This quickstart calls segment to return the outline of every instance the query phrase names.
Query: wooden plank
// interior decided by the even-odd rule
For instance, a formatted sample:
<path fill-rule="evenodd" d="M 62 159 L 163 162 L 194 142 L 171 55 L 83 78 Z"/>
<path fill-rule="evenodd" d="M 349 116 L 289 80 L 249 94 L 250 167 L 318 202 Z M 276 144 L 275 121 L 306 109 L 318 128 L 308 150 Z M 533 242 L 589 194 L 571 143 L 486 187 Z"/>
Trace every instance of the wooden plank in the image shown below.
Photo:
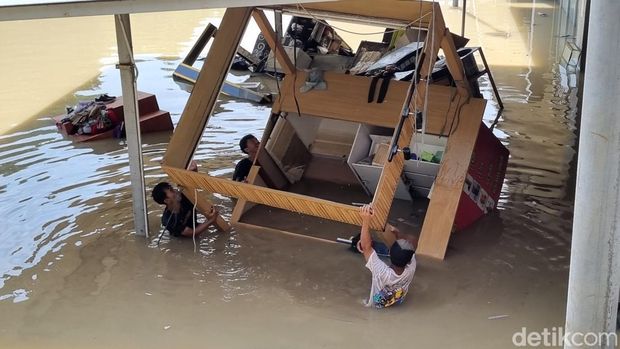
<path fill-rule="evenodd" d="M 399 121 L 403 105 L 410 83 L 399 81 L 391 81 L 384 103 L 367 103 L 367 99 L 371 78 L 363 76 L 348 75 L 331 72 L 324 72 L 324 78 L 327 84 L 327 90 L 312 90 L 306 93 L 295 93 L 300 107 L 301 114 L 347 121 L 365 123 L 371 125 L 393 128 Z M 458 105 L 454 97 L 455 91 L 450 87 L 430 84 L 429 89 L 426 132 L 430 134 L 441 134 L 446 135 L 444 125 L 450 125 Z M 286 77 L 281 87 L 282 93 L 275 102 L 273 109 L 279 111 L 298 114 L 292 91 L 292 78 Z M 305 82 L 307 72 L 299 71 L 296 81 L 297 92 Z"/>
<path fill-rule="evenodd" d="M 236 204 L 233 210 L 231 218 L 231 223 L 234 224 L 239 222 L 244 213 L 248 211 L 249 209 L 253 207 L 253 203 L 249 203 L 244 199 L 239 199 Z M 255 185 L 266 186 L 264 182 L 258 175 L 260 168 L 260 166 L 252 166 L 252 167 L 247 177 L 247 183 Z"/>
<path fill-rule="evenodd" d="M 471 95 L 470 85 L 466 78 L 462 60 L 461 59 L 457 52 L 452 33 L 449 30 L 445 25 L 444 17 L 441 14 L 436 17 L 435 22 L 439 24 L 441 31 L 442 29 L 440 44 L 445 56 L 446 64 L 451 75 L 454 80 L 460 95 L 464 97 Z"/>
<path fill-rule="evenodd" d="M 252 202 L 286 210 L 341 222 L 361 226 L 362 221 L 359 212 L 359 207 L 293 193 L 286 192 L 221 178 L 212 177 L 206 174 L 165 166 L 161 166 L 174 182 L 188 188 L 200 188 L 208 191 L 242 199 Z M 371 223 L 371 229 L 380 230 L 385 226 L 386 222 L 375 219 Z"/>
<path fill-rule="evenodd" d="M 208 63 L 203 65 L 198 79 L 193 89 L 176 130 L 173 135 L 163 160 L 164 165 L 180 168 L 186 168 L 200 140 L 217 100 L 220 90 L 225 79 L 250 16 L 253 8 L 230 8 L 226 10 L 216 37 L 206 59 Z"/>
<path fill-rule="evenodd" d="M 283 9 L 298 12 L 302 15 L 309 11 L 318 16 L 323 18 L 358 21 L 364 17 L 373 19 L 375 23 L 380 20 L 404 24 L 410 24 L 422 16 L 421 27 L 427 27 L 431 18 L 429 14 L 432 10 L 432 2 L 428 1 L 418 1 L 384 0 L 380 1 L 372 0 L 346 0 L 342 1 L 313 3 L 302 4 L 303 8 L 299 12 L 299 6 L 291 5 L 282 7 Z M 416 21 L 413 25 L 418 24 Z"/>
<path fill-rule="evenodd" d="M 385 162 L 373 200 L 373 206 L 375 218 L 377 223 L 382 222 L 383 224 L 379 230 L 383 230 L 388 218 L 398 185 L 399 185 L 404 165 L 404 156 L 400 153 L 394 156 L 391 162 Z M 415 121 L 411 117 L 404 122 L 400 136 L 398 140 L 398 145 L 399 149 L 409 146 L 414 133 L 414 129 L 413 125 Z M 391 127 L 396 127 L 396 124 Z"/>
<path fill-rule="evenodd" d="M 429 205 L 423 225 L 418 250 L 419 254 L 440 259 L 444 258 L 463 187 L 471 159 L 486 104 L 485 100 L 472 98 L 468 104 L 463 105 L 459 122 L 455 129 L 448 139 L 446 150 L 435 182 L 431 200 Z"/>
<path fill-rule="evenodd" d="M 269 153 L 265 148 L 268 141 L 272 136 L 273 131 L 279 119 L 279 112 L 275 112 L 272 108 L 272 112 L 263 133 L 255 164 L 261 166 L 260 176 L 269 187 L 277 189 L 284 189 L 290 184 L 284 173 L 280 169 Z"/>
<path fill-rule="evenodd" d="M 210 40 L 215 34 L 217 30 L 215 26 L 208 22 L 207 26 L 193 46 L 186 57 L 183 61 L 184 64 L 191 66 L 193 65 L 202 51 Z"/>
<path fill-rule="evenodd" d="M 295 74 L 297 70 L 286 53 L 280 41 L 277 40 L 277 37 L 267 18 L 262 10 L 254 10 L 252 14 L 264 37 L 271 49 L 275 54 L 275 58 L 279 63 L 287 76 Z"/>

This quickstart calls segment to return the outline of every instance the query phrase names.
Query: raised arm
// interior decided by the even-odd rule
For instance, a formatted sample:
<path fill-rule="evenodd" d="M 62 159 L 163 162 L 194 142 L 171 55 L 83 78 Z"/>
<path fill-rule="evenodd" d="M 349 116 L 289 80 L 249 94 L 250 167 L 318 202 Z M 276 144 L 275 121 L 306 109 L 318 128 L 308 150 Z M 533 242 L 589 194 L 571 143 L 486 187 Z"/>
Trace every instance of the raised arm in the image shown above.
<path fill-rule="evenodd" d="M 372 239 L 370 233 L 370 220 L 372 219 L 373 215 L 372 205 L 365 205 L 360 208 L 360 214 L 362 218 L 362 225 L 361 229 L 360 240 L 358 244 L 358 248 L 364 256 L 367 261 L 372 254 L 373 250 L 372 245 Z"/>

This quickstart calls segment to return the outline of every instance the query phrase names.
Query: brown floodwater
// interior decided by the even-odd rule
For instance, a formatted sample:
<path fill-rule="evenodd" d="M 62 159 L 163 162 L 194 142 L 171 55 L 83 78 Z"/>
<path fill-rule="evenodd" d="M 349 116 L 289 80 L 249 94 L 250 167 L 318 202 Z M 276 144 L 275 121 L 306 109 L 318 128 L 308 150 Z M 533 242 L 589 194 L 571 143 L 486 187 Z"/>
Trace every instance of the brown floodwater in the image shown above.
<path fill-rule="evenodd" d="M 401 306 L 380 312 L 360 305 L 369 292 L 370 276 L 360 256 L 349 253 L 340 245 L 281 235 L 238 230 L 223 234 L 211 231 L 199 240 L 196 253 L 191 242 L 164 238 L 157 244 L 160 208 L 149 201 L 151 237 L 146 239 L 132 233 L 131 199 L 126 147 L 115 139 L 78 145 L 60 135 L 47 115 L 61 114 L 65 106 L 101 93 L 120 94 L 112 18 L 103 17 L 0 23 L 0 199 L 0 215 L 6 224 L 0 233 L 0 348 L 159 348 L 182 347 L 264 348 L 384 348 L 392 345 L 426 348 L 509 348 L 513 332 L 564 326 L 577 136 L 575 93 L 556 61 L 559 46 L 555 29 L 559 14 L 552 2 L 523 2 L 470 0 L 466 34 L 474 44 L 483 46 L 506 107 L 494 132 L 512 152 L 498 210 L 481 220 L 474 228 L 453 237 L 444 263 L 421 258 L 409 299 Z M 132 16 L 139 75 L 138 88 L 156 94 L 161 108 L 170 111 L 176 124 L 189 95 L 170 75 L 209 20 L 216 24 L 223 11 L 192 11 Z M 243 133 L 261 133 L 270 109 L 223 96 L 195 155 L 203 171 L 228 177 L 240 155 L 235 144 Z M 159 165 L 171 134 L 143 135 L 146 182 L 150 188 L 164 177 Z M 460 33 L 460 12 L 441 2 L 451 30 Z M 230 216 L 233 203 L 229 198 L 213 196 L 225 216 Z M 490 125 L 498 105 L 491 101 L 484 119 Z M 243 44 L 250 47 L 257 30 L 250 27 Z M 480 79 L 484 96 L 492 97 L 488 80 Z M 351 44 L 367 37 L 343 35 Z"/>

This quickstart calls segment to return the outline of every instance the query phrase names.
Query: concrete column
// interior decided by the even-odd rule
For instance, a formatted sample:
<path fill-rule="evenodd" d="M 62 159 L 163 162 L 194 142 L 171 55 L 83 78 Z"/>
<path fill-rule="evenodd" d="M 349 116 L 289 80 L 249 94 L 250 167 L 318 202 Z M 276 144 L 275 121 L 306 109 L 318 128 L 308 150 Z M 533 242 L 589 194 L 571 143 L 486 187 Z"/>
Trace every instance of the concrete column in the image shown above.
<path fill-rule="evenodd" d="M 598 0 L 591 2 L 587 57 L 586 57 L 577 177 L 566 322 L 565 332 L 615 333 L 618 298 L 620 283 L 620 110 L 618 106 L 620 92 L 620 66 L 617 61 L 620 56 L 620 41 L 617 36 L 620 31 L 620 0 Z M 564 348 L 613 348 L 613 345 L 589 346 L 574 343 Z"/>
<path fill-rule="evenodd" d="M 144 236 L 148 236 L 148 220 L 147 216 L 143 164 L 142 149 L 138 111 L 137 91 L 135 63 L 133 57 L 133 53 L 129 14 L 115 15 L 116 38 L 118 48 L 119 62 L 118 67 L 120 70 L 124 111 L 124 116 L 128 150 L 133 207 L 134 225 L 136 233 Z"/>

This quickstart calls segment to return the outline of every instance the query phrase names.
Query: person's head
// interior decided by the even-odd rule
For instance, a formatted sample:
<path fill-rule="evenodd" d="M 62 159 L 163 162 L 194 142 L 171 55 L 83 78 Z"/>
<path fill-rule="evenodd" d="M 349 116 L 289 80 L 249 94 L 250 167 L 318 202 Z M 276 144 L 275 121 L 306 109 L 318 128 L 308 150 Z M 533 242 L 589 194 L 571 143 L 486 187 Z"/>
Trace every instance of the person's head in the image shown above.
<path fill-rule="evenodd" d="M 161 205 L 165 205 L 167 206 L 171 204 L 176 198 L 176 192 L 174 188 L 170 184 L 166 182 L 161 182 L 154 187 L 152 191 L 152 196 L 155 202 Z"/>
<path fill-rule="evenodd" d="M 413 246 L 409 241 L 402 239 L 397 239 L 392 245 L 390 249 L 390 258 L 392 265 L 397 267 L 404 268 L 411 260 L 414 254 L 415 250 Z"/>
<path fill-rule="evenodd" d="M 253 135 L 252 134 L 248 134 L 241 138 L 239 145 L 242 152 L 246 154 L 256 154 L 258 151 L 260 144 L 260 143 L 257 138 Z"/>

